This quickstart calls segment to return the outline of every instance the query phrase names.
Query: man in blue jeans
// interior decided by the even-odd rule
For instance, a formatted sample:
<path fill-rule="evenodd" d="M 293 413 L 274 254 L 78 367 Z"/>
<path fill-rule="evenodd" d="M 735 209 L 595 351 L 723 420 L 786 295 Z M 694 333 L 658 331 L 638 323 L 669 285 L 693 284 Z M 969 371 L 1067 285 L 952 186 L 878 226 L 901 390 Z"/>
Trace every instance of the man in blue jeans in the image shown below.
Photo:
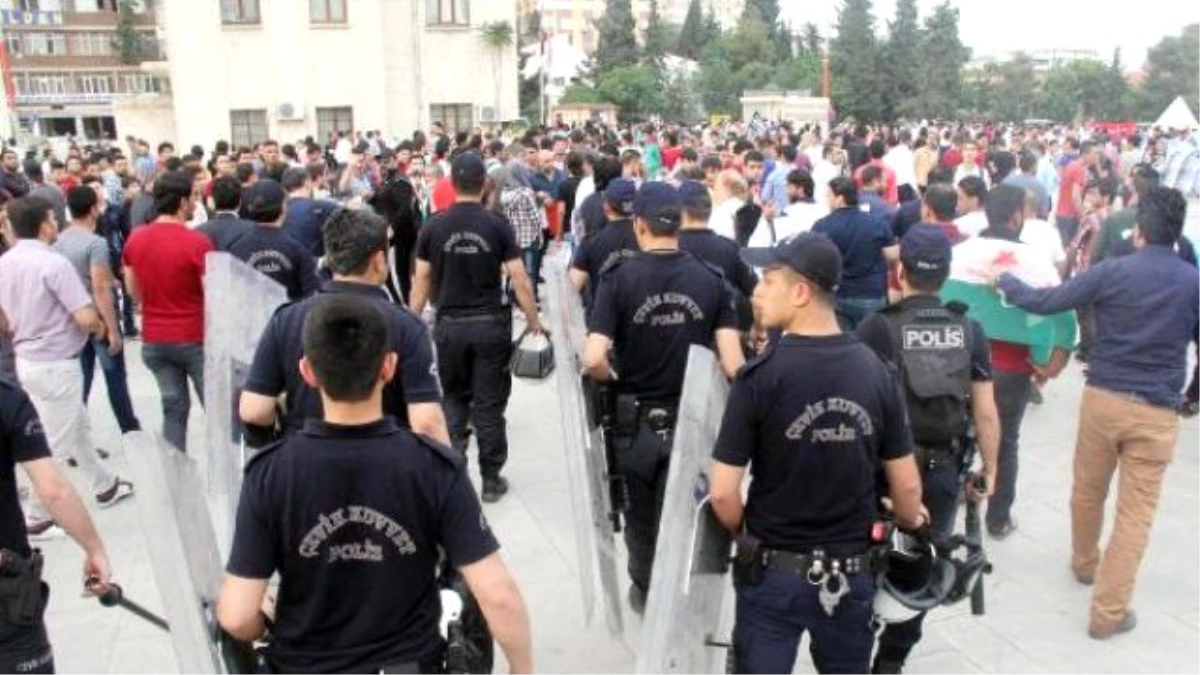
<path fill-rule="evenodd" d="M 134 231 L 123 251 L 125 278 L 129 291 L 143 308 L 143 360 L 154 376 L 161 394 L 164 424 L 163 437 L 182 451 L 186 451 L 187 423 L 190 409 L 189 378 L 203 405 L 204 377 L 204 289 L 205 255 L 214 249 L 209 237 L 186 226 L 195 202 L 191 176 L 182 172 L 169 172 L 158 178 L 153 187 L 154 210 L 160 215 L 151 223 Z"/>
<path fill-rule="evenodd" d="M 843 279 L 836 295 L 836 313 L 843 330 L 853 331 L 863 319 L 887 305 L 887 278 L 888 264 L 898 260 L 899 248 L 892 233 L 889 220 L 872 215 L 859 200 L 859 193 L 852 179 L 840 177 L 831 181 L 829 197 L 831 213 L 814 224 L 812 231 L 827 236 L 839 249 L 843 262 Z"/>
<path fill-rule="evenodd" d="M 140 430 L 140 424 L 133 410 L 128 388 L 120 326 L 115 303 L 114 278 L 107 242 L 95 233 L 98 219 L 103 207 L 102 183 L 94 183 L 74 188 L 67 193 L 67 204 L 72 223 L 59 236 L 54 247 L 70 261 L 80 279 L 93 298 L 107 329 L 107 343 L 93 338 L 84 344 L 80 356 L 83 372 L 83 394 L 85 404 L 88 399 L 94 375 L 95 363 L 98 358 L 105 378 L 110 404 L 122 433 Z"/>

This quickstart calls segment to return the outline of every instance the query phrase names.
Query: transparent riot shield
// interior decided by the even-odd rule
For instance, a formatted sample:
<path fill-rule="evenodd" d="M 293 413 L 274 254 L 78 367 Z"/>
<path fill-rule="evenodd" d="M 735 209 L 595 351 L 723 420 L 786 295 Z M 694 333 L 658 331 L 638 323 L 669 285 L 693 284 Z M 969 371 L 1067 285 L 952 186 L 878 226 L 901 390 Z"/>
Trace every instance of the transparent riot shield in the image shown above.
<path fill-rule="evenodd" d="M 286 289 L 229 254 L 218 252 L 206 255 L 205 296 L 205 435 L 207 488 L 220 550 L 228 554 L 243 469 L 246 459 L 238 410 L 240 394 L 262 332 L 275 310 L 287 301 Z"/>
<path fill-rule="evenodd" d="M 726 650 L 710 643 L 724 641 L 732 624 L 731 605 L 725 598 L 733 592 L 727 575 L 732 543 L 725 529 L 719 524 L 709 505 L 709 465 L 728 395 L 728 384 L 712 352 L 693 345 L 689 352 L 662 509 L 654 564 L 643 624 L 641 646 L 638 652 L 637 673 L 724 673 Z"/>
<path fill-rule="evenodd" d="M 599 611 L 603 612 L 609 632 L 619 638 L 623 630 L 616 546 L 601 431 L 590 423 L 581 382 L 583 345 L 586 337 L 583 306 L 579 295 L 571 286 L 567 277 L 568 256 L 563 252 L 546 260 L 543 270 L 546 280 L 546 299 L 555 351 L 557 387 L 564 433 L 564 445 L 575 525 L 579 574 L 583 595 L 585 620 L 590 623 Z"/>
<path fill-rule="evenodd" d="M 196 463 L 157 435 L 146 432 L 134 432 L 123 436 L 124 450 L 138 488 L 137 499 L 154 578 L 160 593 L 180 673 L 215 673 L 254 672 L 253 656 L 247 647 L 224 638 L 216 628 L 215 609 L 222 576 L 222 566 L 203 486 Z"/>

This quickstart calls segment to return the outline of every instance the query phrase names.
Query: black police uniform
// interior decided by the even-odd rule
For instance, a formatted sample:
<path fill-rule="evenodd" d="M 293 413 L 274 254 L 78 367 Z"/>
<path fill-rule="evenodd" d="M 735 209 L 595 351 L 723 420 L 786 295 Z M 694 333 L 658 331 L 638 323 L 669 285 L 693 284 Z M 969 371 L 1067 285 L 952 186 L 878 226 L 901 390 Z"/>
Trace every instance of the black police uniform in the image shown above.
<path fill-rule="evenodd" d="M 367 284 L 334 281 L 328 283 L 315 295 L 299 302 L 284 305 L 273 316 L 262 334 L 244 386 L 245 391 L 270 397 L 286 392 L 288 408 L 283 427 L 289 433 L 300 429 L 306 419 L 320 419 L 322 414 L 320 393 L 304 382 L 297 366 L 303 353 L 301 336 L 305 319 L 324 299 L 339 295 L 354 295 L 371 299 L 386 316 L 389 329 L 389 346 L 399 356 L 399 366 L 393 380 L 383 388 L 384 412 L 394 417 L 401 426 L 408 427 L 407 404 L 441 402 L 441 394 L 431 343 L 425 325 L 407 309 L 392 304 L 382 289 Z"/>
<path fill-rule="evenodd" d="M 945 307 L 935 295 L 914 295 L 869 317 L 858 327 L 858 337 L 882 358 L 898 369 L 905 386 L 906 403 L 915 442 L 918 465 L 922 473 L 923 501 L 929 513 L 932 533 L 949 538 L 953 533 L 962 481 L 965 444 L 971 414 L 970 397 L 972 382 L 989 382 L 992 377 L 990 354 L 986 335 L 979 323 L 964 316 L 964 312 Z M 909 621 L 888 625 L 880 638 L 878 660 L 901 665 L 922 636 L 923 613 Z"/>
<path fill-rule="evenodd" d="M 416 259 L 429 263 L 432 269 L 432 301 L 437 310 L 434 338 L 450 436 L 454 446 L 465 454 L 469 436 L 467 423 L 469 415 L 478 436 L 480 468 L 484 477 L 497 478 L 508 457 L 505 412 L 511 391 L 512 313 L 503 284 L 503 265 L 521 257 L 512 226 L 506 220 L 476 203 L 459 203 L 433 217 L 419 232 Z"/>
<path fill-rule="evenodd" d="M 246 468 L 227 572 L 241 578 L 268 579 L 277 571 L 281 574 L 273 636 L 265 655 L 276 672 L 376 672 L 408 665 L 420 668 L 410 672 L 436 672 L 445 648 L 438 630 L 441 608 L 436 577 L 442 550 L 454 568 L 472 565 L 500 548 L 487 524 L 461 458 L 452 449 L 398 427 L 389 417 L 366 425 L 342 426 L 309 419 L 301 431 L 257 455 Z"/>
<path fill-rule="evenodd" d="M 53 656 L 44 621 L 44 613 L 49 594 L 49 587 L 40 580 L 40 563 L 33 563 L 34 552 L 29 545 L 16 479 L 17 464 L 52 457 L 39 417 L 27 395 L 16 385 L 0 380 L 0 551 L 0 673 L 54 673 Z"/>
<path fill-rule="evenodd" d="M 865 558 L 870 552 L 872 527 L 878 516 L 880 462 L 902 458 L 913 451 L 902 395 L 889 367 L 851 334 L 815 338 L 787 334 L 739 373 L 732 386 L 713 455 L 716 462 L 750 468 L 752 479 L 744 515 L 745 541 L 757 540 L 760 565 L 735 566 L 735 588 L 738 597 L 734 642 L 737 672 L 791 672 L 802 633 L 809 632 L 814 663 L 819 672 L 867 672 L 874 638 L 871 628 L 875 582 Z M 823 557 L 825 571 L 837 560 L 849 590 L 829 615 L 819 602 L 820 589 L 805 577 L 812 570 L 811 557 Z"/>
<path fill-rule="evenodd" d="M 613 384 L 618 397 L 616 425 L 613 432 L 618 464 L 628 486 L 629 508 L 625 516 L 625 540 L 629 554 L 629 573 L 634 585 L 642 591 L 648 590 L 677 410 L 684 379 L 688 350 L 692 344 L 714 349 L 714 333 L 719 329 L 736 329 L 736 315 L 730 291 L 718 272 L 683 251 L 641 252 L 619 260 L 601 275 L 594 303 L 588 318 L 588 332 L 608 337 L 612 341 L 618 378 Z"/>
<path fill-rule="evenodd" d="M 625 218 L 610 221 L 600 231 L 587 235 L 577 248 L 571 264 L 572 268 L 585 272 L 590 276 L 583 293 L 585 305 L 591 306 L 602 270 L 613 264 L 620 255 L 633 253 L 640 251 L 634 231 L 632 219 Z"/>
<path fill-rule="evenodd" d="M 255 227 L 254 223 L 244 220 L 232 213 L 220 212 L 207 222 L 195 228 L 211 240 L 216 250 L 229 252 L 231 246 L 244 236 L 252 231 Z"/>
<path fill-rule="evenodd" d="M 753 324 L 753 312 L 749 301 L 752 296 L 758 280 L 752 268 L 742 259 L 739 246 L 733 241 L 716 233 L 709 228 L 702 229 L 681 229 L 679 233 L 680 248 L 701 260 L 720 269 L 726 280 L 736 292 L 734 296 L 737 306 L 739 331 L 749 331 Z"/>
<path fill-rule="evenodd" d="M 319 282 L 315 260 L 305 247 L 278 227 L 263 225 L 258 225 L 229 245 L 228 251 L 251 267 L 285 287 L 289 300 L 297 300 L 309 296 L 319 288 Z"/>

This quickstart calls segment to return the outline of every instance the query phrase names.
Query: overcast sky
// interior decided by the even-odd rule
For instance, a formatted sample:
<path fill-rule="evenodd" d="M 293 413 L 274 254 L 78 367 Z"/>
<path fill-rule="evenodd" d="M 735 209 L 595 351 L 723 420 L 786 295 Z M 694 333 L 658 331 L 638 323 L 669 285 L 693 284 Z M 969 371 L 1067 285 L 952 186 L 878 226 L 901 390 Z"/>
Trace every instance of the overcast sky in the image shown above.
<path fill-rule="evenodd" d="M 949 0 L 960 9 L 960 37 L 976 56 L 1017 49 L 1027 50 L 1058 47 L 1096 49 L 1104 61 L 1110 60 L 1114 47 L 1122 47 L 1122 59 L 1130 70 L 1144 63 L 1147 50 L 1166 35 L 1178 35 L 1184 24 L 1200 21 L 1200 4 L 1190 0 L 1122 0 L 1112 3 L 1099 3 L 1091 0 Z M 830 33 L 841 3 L 836 0 L 780 0 L 782 19 L 797 28 L 810 20 L 822 28 L 822 34 Z M 887 22 L 894 19 L 895 0 L 875 0 L 873 4 L 877 31 L 886 31 Z M 917 0 L 922 21 L 941 0 Z"/>

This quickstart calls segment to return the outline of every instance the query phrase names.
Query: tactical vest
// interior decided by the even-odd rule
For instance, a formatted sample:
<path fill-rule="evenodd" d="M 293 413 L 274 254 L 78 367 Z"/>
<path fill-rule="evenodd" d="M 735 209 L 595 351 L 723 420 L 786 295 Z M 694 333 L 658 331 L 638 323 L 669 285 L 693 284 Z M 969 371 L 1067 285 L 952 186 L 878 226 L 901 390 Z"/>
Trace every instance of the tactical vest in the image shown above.
<path fill-rule="evenodd" d="M 899 367 L 903 378 L 912 433 L 917 444 L 928 447 L 945 446 L 963 437 L 968 429 L 972 358 L 972 328 L 969 320 L 963 314 L 942 306 L 916 309 L 895 306 L 884 314 L 888 320 Z"/>

